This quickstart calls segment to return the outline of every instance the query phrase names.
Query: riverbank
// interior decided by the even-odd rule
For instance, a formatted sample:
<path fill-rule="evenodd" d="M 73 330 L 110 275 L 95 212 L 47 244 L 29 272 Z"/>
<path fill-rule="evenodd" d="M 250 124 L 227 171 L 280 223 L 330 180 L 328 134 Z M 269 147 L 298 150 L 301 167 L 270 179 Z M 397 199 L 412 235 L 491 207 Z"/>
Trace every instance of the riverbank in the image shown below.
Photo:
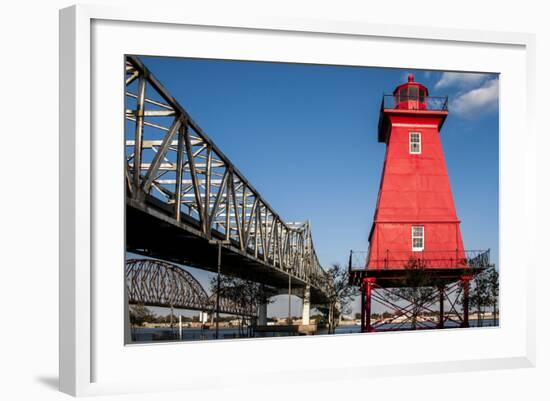
<path fill-rule="evenodd" d="M 216 339 L 216 331 L 214 325 L 207 328 L 182 328 L 180 332 L 178 327 L 171 328 L 161 327 L 163 328 L 142 327 L 132 329 L 132 334 L 133 342 L 138 343 L 163 342 L 170 341 L 204 341 Z M 244 334 L 236 327 L 220 327 L 218 333 L 218 339 L 258 338 L 263 337 L 277 337 L 303 335 L 298 330 L 292 331 L 288 330 L 284 331 L 256 332 L 251 328 L 245 328 Z M 360 325 L 356 324 L 345 324 L 337 327 L 335 334 L 352 334 L 360 332 Z M 394 322 L 390 324 L 384 324 L 378 327 L 378 331 L 407 330 L 411 330 L 403 322 L 399 323 Z M 469 322 L 471 327 L 494 327 L 495 325 L 492 318 L 479 321 L 475 318 L 471 317 Z M 419 329 L 436 329 L 437 322 L 430 322 L 424 321 Z M 324 335 L 328 334 L 326 328 L 318 328 L 311 335 Z M 449 320 L 445 325 L 446 328 L 460 328 L 459 324 Z M 499 325 L 498 318 L 495 326 Z"/>

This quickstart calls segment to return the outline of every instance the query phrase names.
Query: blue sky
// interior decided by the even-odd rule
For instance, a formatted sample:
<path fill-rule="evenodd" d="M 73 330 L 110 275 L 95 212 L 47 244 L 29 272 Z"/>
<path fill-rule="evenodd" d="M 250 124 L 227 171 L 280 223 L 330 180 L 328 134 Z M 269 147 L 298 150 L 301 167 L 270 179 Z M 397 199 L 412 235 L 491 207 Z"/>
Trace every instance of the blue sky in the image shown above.
<path fill-rule="evenodd" d="M 433 96 L 449 96 L 449 115 L 442 130 L 442 141 L 452 188 L 466 249 L 491 249 L 492 260 L 498 263 L 498 76 L 489 74 L 468 74 L 376 68 L 148 57 L 140 57 L 146 65 L 279 214 L 287 221 L 310 220 L 316 251 L 324 267 L 334 263 L 346 264 L 350 250 L 366 250 L 378 191 L 385 146 L 377 142 L 377 126 L 381 97 L 405 81 L 408 73 L 414 73 L 415 80 L 426 85 Z M 286 313 L 286 300 L 270 305 L 269 315 Z M 206 282 L 208 274 L 193 270 L 201 282 Z M 299 314 L 299 301 L 293 303 L 293 314 Z"/>

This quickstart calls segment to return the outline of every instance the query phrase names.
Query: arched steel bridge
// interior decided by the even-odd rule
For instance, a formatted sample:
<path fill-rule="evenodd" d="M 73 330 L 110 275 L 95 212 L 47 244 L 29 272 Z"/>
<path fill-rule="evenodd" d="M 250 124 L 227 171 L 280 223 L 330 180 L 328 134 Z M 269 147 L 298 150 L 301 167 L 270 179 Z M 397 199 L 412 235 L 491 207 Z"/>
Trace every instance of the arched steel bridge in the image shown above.
<path fill-rule="evenodd" d="M 126 61 L 126 116 L 125 131 L 126 155 L 126 231 L 127 251 L 211 271 L 217 271 L 217 247 L 221 245 L 223 273 L 284 289 L 290 283 L 294 290 L 310 285 L 312 303 L 325 303 L 329 289 L 325 273 L 320 264 L 314 249 L 309 223 L 286 223 L 170 94 L 137 57 L 127 56 Z"/>
<path fill-rule="evenodd" d="M 209 295 L 195 278 L 183 268 L 167 262 L 151 259 L 128 259 L 126 263 L 125 271 L 126 283 L 129 304 L 139 304 L 147 306 L 170 307 L 181 309 L 195 310 L 212 313 L 216 312 L 216 293 Z M 238 305 L 226 298 L 220 297 L 220 313 L 243 316 L 256 316 L 257 311 Z"/>

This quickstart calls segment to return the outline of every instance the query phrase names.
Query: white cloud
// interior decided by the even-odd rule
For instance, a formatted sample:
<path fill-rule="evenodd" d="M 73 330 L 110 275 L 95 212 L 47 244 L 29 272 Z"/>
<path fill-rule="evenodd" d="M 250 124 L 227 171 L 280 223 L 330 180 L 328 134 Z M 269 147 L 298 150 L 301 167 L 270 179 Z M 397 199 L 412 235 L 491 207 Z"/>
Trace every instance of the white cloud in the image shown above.
<path fill-rule="evenodd" d="M 449 87 L 454 86 L 463 89 L 469 89 L 473 87 L 477 86 L 483 82 L 488 76 L 487 74 L 469 73 L 462 73 L 444 72 L 439 80 L 435 85 L 435 89 L 440 89 Z"/>
<path fill-rule="evenodd" d="M 498 105 L 499 88 L 498 79 L 494 78 L 483 83 L 483 85 L 463 93 L 451 100 L 450 108 L 451 112 L 455 113 L 464 117 L 472 117 L 482 113 L 490 112 L 496 110 Z"/>

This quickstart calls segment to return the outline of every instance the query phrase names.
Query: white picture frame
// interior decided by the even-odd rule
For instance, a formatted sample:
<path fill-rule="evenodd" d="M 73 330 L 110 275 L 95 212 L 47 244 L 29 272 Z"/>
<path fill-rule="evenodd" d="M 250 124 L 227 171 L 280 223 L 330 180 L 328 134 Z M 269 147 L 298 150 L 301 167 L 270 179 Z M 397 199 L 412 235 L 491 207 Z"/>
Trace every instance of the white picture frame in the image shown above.
<path fill-rule="evenodd" d="M 240 385 L 237 379 L 243 375 L 257 383 L 279 380 L 324 380 L 346 376 L 358 378 L 417 373 L 449 372 L 535 366 L 534 283 L 531 272 L 535 269 L 534 252 L 518 253 L 517 249 L 532 250 L 535 243 L 535 133 L 532 127 L 534 104 L 534 36 L 529 34 L 370 24 L 354 21 L 305 20 L 251 16 L 186 14 L 177 9 L 146 7 L 119 8 L 102 5 L 80 5 L 61 10 L 60 18 L 60 390 L 75 396 L 148 391 L 197 389 L 206 384 L 220 387 Z M 326 63 L 396 67 L 399 61 L 392 52 L 376 50 L 405 44 L 410 48 L 426 46 L 438 49 L 438 60 L 409 58 L 408 64 L 400 67 L 491 72 L 501 73 L 500 123 L 501 219 L 501 327 L 491 329 L 447 330 L 443 332 L 384 334 L 282 339 L 265 339 L 208 343 L 125 346 L 122 338 L 123 250 L 120 234 L 123 230 L 123 202 L 116 202 L 121 193 L 112 193 L 107 189 L 121 181 L 103 179 L 106 174 L 119 168 L 122 176 L 122 153 L 117 147 L 103 146 L 119 139 L 93 134 L 106 124 L 122 127 L 124 122 L 102 112 L 106 108 L 122 110 L 122 81 L 106 72 L 122 53 Z M 160 359 L 165 363 L 184 351 L 187 359 L 197 358 L 194 369 L 160 376 L 150 372 L 137 373 L 130 368 L 139 360 L 146 365 Z M 219 354 L 232 361 L 230 370 L 222 361 L 216 369 L 203 370 L 198 356 L 210 352 Z M 325 347 L 353 348 L 356 353 L 328 361 L 315 356 L 315 351 Z M 183 50 L 178 35 L 192 35 L 202 46 Z M 305 355 L 300 364 L 283 365 L 283 357 L 290 351 Z M 395 355 L 376 354 L 376 350 L 398 339 Z M 352 51 L 356 48 L 372 49 L 377 59 L 365 64 L 364 54 Z M 419 355 L 410 344 L 433 346 L 435 351 Z M 249 363 L 258 355 L 269 356 L 271 364 Z M 120 227 L 107 232 L 104 221 L 120 221 Z M 120 267 L 120 271 L 105 270 L 103 262 Z M 335 50 L 326 54 L 319 51 L 321 43 Z M 450 341 L 458 345 L 453 349 L 437 348 Z M 509 269 L 511 265 L 522 266 L 512 277 Z M 471 54 L 451 65 L 452 57 Z M 259 36 L 262 40 L 262 50 L 254 46 Z M 113 327 L 112 335 L 97 327 Z M 174 34 L 169 40 L 157 41 L 168 33 Z M 224 34 L 224 50 L 217 43 Z M 106 196 L 113 201 L 111 206 L 105 202 Z M 523 132 L 521 139 L 511 133 Z M 514 191 L 519 184 L 524 191 Z M 102 97 L 105 91 L 114 95 Z"/>

